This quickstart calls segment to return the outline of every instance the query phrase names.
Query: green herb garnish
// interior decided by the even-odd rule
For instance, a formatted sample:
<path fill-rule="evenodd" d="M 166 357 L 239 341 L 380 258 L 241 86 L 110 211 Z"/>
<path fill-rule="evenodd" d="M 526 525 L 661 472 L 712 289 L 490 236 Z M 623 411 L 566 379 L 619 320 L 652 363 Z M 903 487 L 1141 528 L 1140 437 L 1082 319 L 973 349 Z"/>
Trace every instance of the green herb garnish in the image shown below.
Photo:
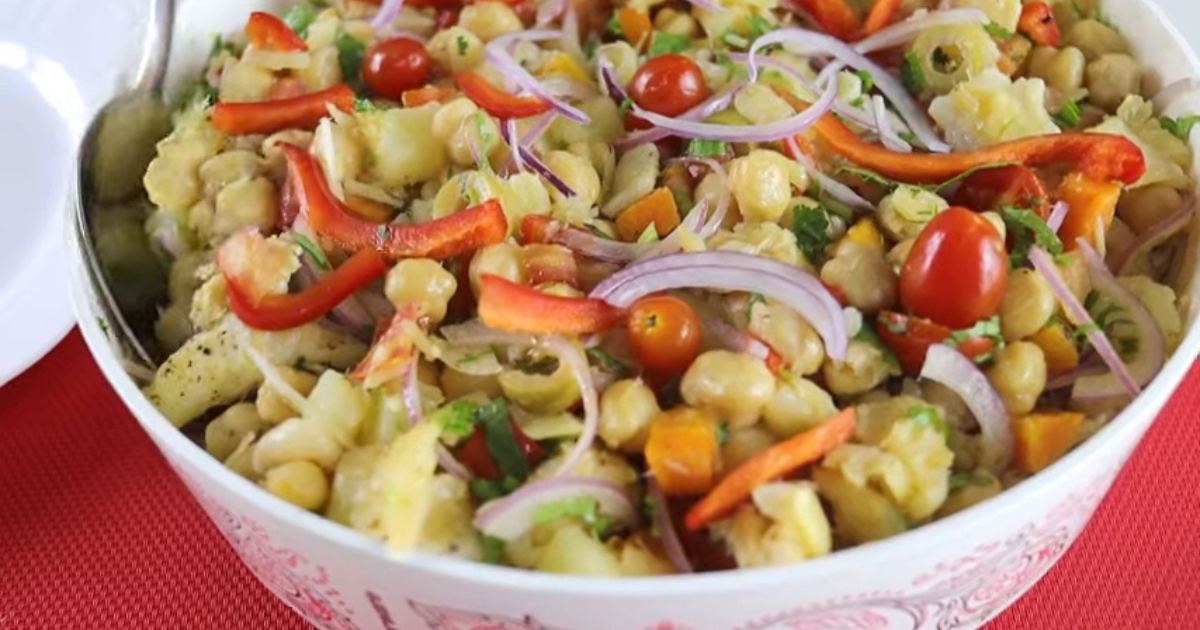
<path fill-rule="evenodd" d="M 366 45 L 357 39 L 344 32 L 340 32 L 335 39 L 334 45 L 338 52 L 338 59 L 344 80 L 353 86 L 361 82 L 361 76 L 362 62 L 366 52 Z"/>
<path fill-rule="evenodd" d="M 992 485 L 995 479 L 987 475 L 978 474 L 971 472 L 955 472 L 950 475 L 949 482 L 949 489 L 952 491 L 971 486 L 983 487 Z"/>
<path fill-rule="evenodd" d="M 830 221 L 825 209 L 821 206 L 811 207 L 798 205 L 794 209 L 794 214 L 792 230 L 796 237 L 798 245 L 810 263 L 815 263 L 823 254 L 830 241 L 829 229 Z"/>
<path fill-rule="evenodd" d="M 441 425 L 444 434 L 460 439 L 470 436 L 475 431 L 475 415 L 479 407 L 476 403 L 463 399 L 459 399 L 441 407 L 428 416 L 426 421 L 433 422 Z"/>
<path fill-rule="evenodd" d="M 619 378 L 624 378 L 633 372 L 626 364 L 625 364 L 601 348 L 595 347 L 586 350 L 586 354 L 590 361 L 604 371 L 613 375 Z"/>
<path fill-rule="evenodd" d="M 1071 129 L 1077 127 L 1080 123 L 1082 119 L 1082 112 L 1078 101 L 1072 100 L 1064 104 L 1060 112 L 1052 117 L 1057 126 L 1064 129 Z"/>
<path fill-rule="evenodd" d="M 314 243 L 306 236 L 297 232 L 291 233 L 293 239 L 301 248 L 310 259 L 322 270 L 327 271 L 331 269 L 331 265 L 322 249 Z"/>
<path fill-rule="evenodd" d="M 1177 118 L 1163 117 L 1158 120 L 1162 127 L 1173 135 L 1185 142 L 1189 140 L 1192 129 L 1200 122 L 1200 115 L 1188 115 Z"/>
<path fill-rule="evenodd" d="M 692 39 L 689 35 L 679 35 L 662 32 L 654 32 L 647 53 L 649 57 L 656 57 L 664 54 L 677 53 L 684 51 L 691 45 Z"/>
<path fill-rule="evenodd" d="M 1013 37 L 1014 33 L 1001 25 L 993 21 L 985 25 L 984 28 L 989 35 L 990 36 L 997 39 L 1009 39 Z"/>
<path fill-rule="evenodd" d="M 496 565 L 504 564 L 505 558 L 505 542 L 500 539 L 480 533 L 478 538 L 482 555 L 481 559 L 484 563 Z"/>
<path fill-rule="evenodd" d="M 925 90 L 926 82 L 920 59 L 913 53 L 909 53 L 905 57 L 900 70 L 900 78 L 907 89 L 914 94 L 919 94 Z"/>
<path fill-rule="evenodd" d="M 1004 205 L 1001 210 L 1001 215 L 1009 233 L 1012 246 L 1010 253 L 1010 265 L 1014 268 L 1022 266 L 1028 261 L 1028 253 L 1035 244 L 1055 255 L 1061 255 L 1064 250 L 1063 244 L 1057 235 L 1036 212 L 1027 209 Z"/>
<path fill-rule="evenodd" d="M 598 501 L 590 497 L 577 497 L 540 504 L 534 511 L 533 522 L 538 525 L 552 522 L 564 518 L 577 518 L 600 536 L 607 534 L 612 527 L 612 519 L 600 514 Z"/>
<path fill-rule="evenodd" d="M 724 141 L 700 139 L 691 139 L 687 145 L 686 152 L 688 155 L 700 157 L 717 157 L 726 155 L 727 151 L 727 145 Z"/>
<path fill-rule="evenodd" d="M 283 19 L 286 24 L 296 33 L 302 38 L 307 37 L 308 29 L 316 19 L 316 15 L 312 8 L 306 4 L 302 3 L 293 6 L 285 15 Z"/>
<path fill-rule="evenodd" d="M 475 423 L 483 427 L 485 440 L 493 459 L 502 475 L 519 479 L 527 477 L 529 470 L 522 449 L 515 436 L 509 414 L 506 399 L 497 398 L 487 404 L 479 406 L 474 413 Z"/>
<path fill-rule="evenodd" d="M 372 112 L 379 111 L 380 108 L 371 100 L 366 98 L 355 98 L 355 111 L 360 113 L 365 112 Z"/>
<path fill-rule="evenodd" d="M 945 422 L 937 408 L 929 405 L 915 405 L 907 411 L 905 418 L 914 420 L 917 424 L 933 428 L 937 431 L 945 438 L 949 438 L 949 430 Z"/>
<path fill-rule="evenodd" d="M 469 47 L 469 42 L 464 36 L 460 35 L 456 37 L 456 42 L 457 54 L 460 56 L 465 56 Z"/>

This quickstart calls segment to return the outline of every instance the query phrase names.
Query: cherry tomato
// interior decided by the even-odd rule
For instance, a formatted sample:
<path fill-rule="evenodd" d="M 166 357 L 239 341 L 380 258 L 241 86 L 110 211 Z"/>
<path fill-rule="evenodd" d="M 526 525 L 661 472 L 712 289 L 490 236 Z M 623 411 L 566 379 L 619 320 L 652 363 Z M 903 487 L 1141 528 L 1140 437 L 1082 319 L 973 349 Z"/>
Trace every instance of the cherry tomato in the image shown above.
<path fill-rule="evenodd" d="M 1009 205 L 1030 209 L 1038 213 L 1043 219 L 1048 216 L 1050 207 L 1049 197 L 1041 180 L 1032 169 L 1018 164 L 997 168 L 977 171 L 965 179 L 959 186 L 952 203 L 978 212 L 999 211 L 1002 206 Z"/>
<path fill-rule="evenodd" d="M 435 12 L 435 25 L 437 29 L 444 30 L 453 26 L 457 23 L 459 15 L 456 9 L 438 8 Z"/>
<path fill-rule="evenodd" d="M 474 433 L 459 447 L 457 455 L 462 463 L 476 476 L 493 480 L 500 480 L 502 475 L 488 446 L 485 432 L 482 426 L 476 426 Z M 531 469 L 544 457 L 544 450 L 539 443 L 530 438 L 521 431 L 520 427 L 510 420 L 511 429 L 518 446 L 525 458 L 527 464 Z"/>
<path fill-rule="evenodd" d="M 996 313 L 1002 300 L 1008 278 L 1008 260 L 1003 241 L 994 226 L 985 218 L 964 208 L 954 207 L 940 213 L 919 234 L 901 271 L 899 291 L 901 304 L 911 313 L 955 329 L 963 329 Z"/>
<path fill-rule="evenodd" d="M 639 361 L 649 373 L 659 376 L 669 376 L 683 373 L 699 353 L 702 336 L 702 325 L 696 312 L 685 302 L 677 298 L 665 295 L 643 297 L 631 306 L 627 323 L 630 344 Z"/>
<path fill-rule="evenodd" d="M 924 319 L 892 312 L 884 311 L 877 316 L 876 331 L 880 339 L 896 356 L 901 366 L 907 374 L 916 375 L 920 373 L 928 350 L 932 345 L 939 344 L 950 338 L 953 333 L 951 329 Z M 957 349 L 966 356 L 972 359 L 990 352 L 995 345 L 994 340 L 984 337 L 971 337 L 958 344 Z"/>
<path fill-rule="evenodd" d="M 427 82 L 431 71 L 432 62 L 429 54 L 421 43 L 411 38 L 399 37 L 378 43 L 369 49 L 363 60 L 363 76 L 366 83 L 376 95 L 393 100 L 400 100 L 405 91 L 421 87 Z"/>
<path fill-rule="evenodd" d="M 649 59 L 634 75 L 629 86 L 629 92 L 632 99 L 640 108 L 666 116 L 677 116 L 704 101 L 709 95 L 701 70 L 695 62 L 685 56 L 677 54 L 667 54 Z M 635 117 L 627 117 L 626 124 L 638 128 L 649 124 Z"/>

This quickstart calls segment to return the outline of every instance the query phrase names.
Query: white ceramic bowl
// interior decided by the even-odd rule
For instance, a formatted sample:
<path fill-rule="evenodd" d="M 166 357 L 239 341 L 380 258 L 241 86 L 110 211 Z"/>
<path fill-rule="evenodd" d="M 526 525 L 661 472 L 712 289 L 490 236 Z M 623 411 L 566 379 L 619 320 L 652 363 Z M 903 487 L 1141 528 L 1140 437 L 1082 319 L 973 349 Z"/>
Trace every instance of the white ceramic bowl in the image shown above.
<path fill-rule="evenodd" d="M 1200 351 L 1200 333 L 1191 299 L 1185 299 L 1189 330 L 1180 348 L 1147 390 L 1109 426 L 1047 470 L 990 501 L 943 520 L 890 539 L 794 566 L 689 576 L 617 580 L 561 577 L 425 555 L 391 558 L 379 543 L 273 497 L 225 468 L 163 419 L 126 374 L 103 332 L 97 304 L 75 250 L 73 291 L 82 332 L 103 371 L 154 442 L 249 568 L 271 590 L 317 627 L 328 629 L 429 627 L 438 630 L 732 629 L 837 628 L 871 629 L 974 628 L 995 616 L 1028 589 L 1060 558 L 1087 522 L 1123 464 Z M 1200 76 L 1200 66 L 1182 38 L 1150 0 L 1109 1 L 1106 12 L 1129 38 L 1151 76 L 1149 93 L 1179 79 Z M 185 1 L 179 17 L 174 77 L 184 76 L 199 67 L 213 32 L 231 32 L 239 28 L 252 5 L 266 2 Z M 1200 96 L 1188 94 L 1166 112 L 1200 111 Z M 1187 268 L 1196 269 L 1195 238 Z M 1187 295 L 1200 295 L 1189 278 Z"/>

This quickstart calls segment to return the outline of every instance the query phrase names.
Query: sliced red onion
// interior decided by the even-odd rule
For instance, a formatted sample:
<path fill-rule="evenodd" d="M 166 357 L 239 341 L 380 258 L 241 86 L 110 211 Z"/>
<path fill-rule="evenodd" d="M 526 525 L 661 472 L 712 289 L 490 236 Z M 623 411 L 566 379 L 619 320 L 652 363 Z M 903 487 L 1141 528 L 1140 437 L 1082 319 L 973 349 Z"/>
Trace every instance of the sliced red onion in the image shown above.
<path fill-rule="evenodd" d="M 549 102 L 552 107 L 566 117 L 582 124 L 590 123 L 590 118 L 587 114 L 553 95 L 543 86 L 541 82 L 522 67 L 508 51 L 509 46 L 519 41 L 540 41 L 559 40 L 562 36 L 561 32 L 543 29 L 522 31 L 501 35 L 487 44 L 485 48 L 485 54 L 490 63 L 507 79 L 512 81 L 530 93 Z"/>
<path fill-rule="evenodd" d="M 711 219 L 704 221 L 707 209 L 707 201 L 702 201 L 688 215 L 680 225 L 665 238 L 655 243 L 630 243 L 602 237 L 558 222 L 552 222 L 549 232 L 549 241 L 565 246 L 578 254 L 604 262 L 627 263 L 636 260 L 676 253 L 682 249 L 683 229 L 689 230 L 702 239 L 708 239 L 717 230 L 712 228 L 713 219 L 718 219 L 715 228 L 719 229 L 719 217 L 715 216 Z"/>
<path fill-rule="evenodd" d="M 534 518 L 540 506 L 554 502 L 585 497 L 598 501 L 600 513 L 621 523 L 631 524 L 637 522 L 637 512 L 633 502 L 622 488 L 600 479 L 583 477 L 559 477 L 552 480 L 530 483 L 505 497 L 487 502 L 476 511 L 474 524 L 477 529 L 490 536 L 509 542 L 519 538 L 535 526 Z"/>
<path fill-rule="evenodd" d="M 474 476 L 469 469 L 456 459 L 452 453 L 440 442 L 436 444 L 435 452 L 439 465 L 449 474 L 464 481 L 470 481 Z"/>
<path fill-rule="evenodd" d="M 550 111 L 541 116 L 520 139 L 520 144 L 527 147 L 531 145 L 539 139 L 551 125 L 558 115 L 556 111 Z"/>
<path fill-rule="evenodd" d="M 581 435 L 565 458 L 559 469 L 554 473 L 555 477 L 569 476 L 575 467 L 593 445 L 599 426 L 599 406 L 598 395 L 585 354 L 575 345 L 564 338 L 555 336 L 546 336 L 538 339 L 536 346 L 547 351 L 556 356 L 561 363 L 566 365 L 579 387 L 584 412 L 583 427 Z"/>
<path fill-rule="evenodd" d="M 878 88 L 888 99 L 922 144 L 933 152 L 949 152 L 952 148 L 941 140 L 929 121 L 923 109 L 909 93 L 900 81 L 886 70 L 840 40 L 825 34 L 798 28 L 775 30 L 756 39 L 748 52 L 748 65 L 751 81 L 756 80 L 758 71 L 757 54 L 762 48 L 774 44 L 789 44 L 800 48 L 807 55 L 831 55 L 844 65 L 869 72 Z"/>
<path fill-rule="evenodd" d="M 980 426 L 983 443 L 982 458 L 986 467 L 997 473 L 1005 472 L 1011 460 L 1013 449 L 1013 438 L 1009 422 L 1009 415 L 1001 398 L 986 377 L 971 360 L 949 345 L 935 344 L 929 348 L 919 377 L 940 383 L 955 392 L 971 412 Z"/>
<path fill-rule="evenodd" d="M 583 49 L 581 38 L 578 12 L 573 1 L 568 1 L 563 16 L 560 40 L 560 45 L 563 51 L 580 61 L 588 59 Z"/>
<path fill-rule="evenodd" d="M 422 412 L 418 373 L 418 359 L 415 355 L 404 373 L 402 391 L 402 396 L 408 418 L 411 425 L 419 424 L 422 419 Z"/>
<path fill-rule="evenodd" d="M 1189 77 L 1174 82 L 1165 86 L 1153 97 L 1152 101 L 1155 111 L 1162 112 L 1175 102 L 1178 98 L 1191 91 L 1200 90 L 1200 79 Z"/>
<path fill-rule="evenodd" d="M 707 309 L 696 309 L 705 331 L 710 333 L 722 345 L 728 349 L 750 355 L 765 362 L 770 358 L 772 351 L 765 343 L 751 335 L 738 329 L 716 314 Z"/>
<path fill-rule="evenodd" d="M 690 233 L 704 240 L 708 239 L 702 233 L 710 221 L 706 221 L 708 204 L 706 200 L 701 200 L 689 213 L 681 224 L 663 239 L 655 243 L 643 244 L 635 259 L 642 260 L 676 253 L 683 250 L 683 240 L 686 234 Z M 718 212 L 722 212 L 719 207 Z"/>
<path fill-rule="evenodd" d="M 1130 246 L 1115 259 L 1112 269 L 1118 276 L 1129 274 L 1137 260 L 1167 240 L 1177 234 L 1191 222 L 1196 206 L 1194 201 L 1161 221 L 1152 228 L 1138 237 Z"/>
<path fill-rule="evenodd" d="M 1116 393 L 1106 386 L 1104 398 L 1120 394 L 1122 389 L 1134 395 L 1140 391 L 1140 386 L 1129 373 L 1124 363 L 1103 330 L 1098 326 L 1088 312 L 1071 291 L 1055 264 L 1051 255 L 1039 246 L 1035 246 L 1030 249 L 1029 259 L 1034 268 L 1047 280 L 1052 291 L 1067 312 L 1071 319 L 1087 330 L 1087 337 L 1092 346 L 1108 366 L 1118 385 Z M 1082 378 L 1076 380 L 1077 389 Z"/>
<path fill-rule="evenodd" d="M 928 29 L 933 27 L 975 23 L 988 24 L 990 20 L 982 10 L 971 8 L 962 8 L 918 13 L 903 21 L 895 23 L 856 43 L 853 48 L 859 53 L 866 54 L 906 44 Z"/>
<path fill-rule="evenodd" d="M 670 515 L 669 504 L 654 476 L 647 476 L 646 481 L 647 496 L 653 503 L 653 519 L 666 555 L 678 573 L 685 574 L 695 572 L 676 531 Z"/>
<path fill-rule="evenodd" d="M 1077 243 L 1087 264 L 1093 288 L 1124 310 L 1137 334 L 1138 346 L 1134 358 L 1126 365 L 1117 354 L 1115 364 L 1098 349 L 1101 356 L 1112 370 L 1112 374 L 1079 377 L 1073 387 L 1071 396 L 1075 399 L 1100 399 L 1121 395 L 1123 390 L 1134 396 L 1159 372 L 1165 361 L 1165 340 L 1156 320 L 1142 302 L 1113 276 L 1102 258 L 1085 239 L 1080 238 Z"/>
<path fill-rule="evenodd" d="M 1092 363 L 1090 364 L 1081 364 L 1072 369 L 1049 378 L 1046 385 L 1046 390 L 1051 391 L 1062 389 L 1072 386 L 1079 378 L 1086 376 L 1105 374 L 1110 370 L 1102 363 Z"/>
<path fill-rule="evenodd" d="M 733 100 L 736 95 L 746 84 L 742 82 L 734 82 L 721 91 L 673 119 L 677 121 L 701 121 L 718 112 L 727 108 Z M 619 140 L 614 144 L 619 150 L 658 140 L 671 136 L 671 131 L 662 127 L 654 127 L 649 129 L 638 131 Z"/>
<path fill-rule="evenodd" d="M 404 0 L 384 0 L 371 22 L 371 26 L 374 31 L 379 32 L 388 28 L 396 18 L 404 4 Z"/>
<path fill-rule="evenodd" d="M 523 146 L 519 146 L 517 151 L 523 161 L 527 163 L 531 170 L 535 171 L 544 178 L 556 189 L 566 197 L 574 197 L 576 193 L 539 158 L 529 149 Z"/>
<path fill-rule="evenodd" d="M 892 127 L 886 104 L 882 96 L 874 95 L 871 100 L 876 125 L 882 144 L 891 151 L 907 153 L 912 153 L 912 146 L 903 140 Z"/>
<path fill-rule="evenodd" d="M 802 152 L 794 139 L 790 138 L 785 140 L 792 152 L 797 157 L 797 161 L 804 166 L 811 177 L 818 182 L 823 193 L 836 200 L 854 209 L 874 211 L 875 206 L 844 183 L 822 172 L 811 158 Z"/>
<path fill-rule="evenodd" d="M 713 12 L 722 12 L 726 10 L 723 6 L 713 0 L 686 0 L 691 4 L 696 7 L 704 9 Z"/>
<path fill-rule="evenodd" d="M 619 105 L 623 103 L 630 98 L 628 94 L 617 79 L 614 71 L 610 63 L 605 59 L 600 59 L 598 64 L 599 82 L 602 85 L 609 97 Z"/>
<path fill-rule="evenodd" d="M 665 116 L 643 109 L 635 103 L 631 106 L 634 114 L 661 129 L 669 135 L 689 138 L 735 142 L 769 142 L 794 136 L 808 129 L 830 110 L 836 100 L 837 90 L 836 82 L 830 82 L 821 97 L 807 109 L 783 120 L 761 125 L 747 126 L 726 125 L 691 121 Z M 633 144 L 633 137 L 625 139 Z M 648 141 L 643 138 L 637 142 Z"/>
<path fill-rule="evenodd" d="M 510 170 L 520 171 L 524 171 L 525 167 L 524 162 L 521 157 L 519 149 L 521 145 L 516 123 L 513 119 L 504 120 L 504 128 L 505 140 L 510 150 Z"/>
<path fill-rule="evenodd" d="M 790 307 L 806 319 L 823 338 L 828 355 L 838 361 L 845 357 L 848 341 L 846 326 L 841 307 L 820 281 L 803 270 L 768 258 L 737 252 L 702 252 L 674 254 L 636 263 L 609 277 L 592 291 L 591 297 L 604 300 L 623 309 L 641 297 L 662 291 L 685 288 L 756 292 Z"/>
<path fill-rule="evenodd" d="M 1069 207 L 1066 202 L 1060 201 L 1052 206 L 1050 213 L 1046 221 L 1048 227 L 1053 231 L 1057 233 L 1061 227 L 1069 211 Z"/>

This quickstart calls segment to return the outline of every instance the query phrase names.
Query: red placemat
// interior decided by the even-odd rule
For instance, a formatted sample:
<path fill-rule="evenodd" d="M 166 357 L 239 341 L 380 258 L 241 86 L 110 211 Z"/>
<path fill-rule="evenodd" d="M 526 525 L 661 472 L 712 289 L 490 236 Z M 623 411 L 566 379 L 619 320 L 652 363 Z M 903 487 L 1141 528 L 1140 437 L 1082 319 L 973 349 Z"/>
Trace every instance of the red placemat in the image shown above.
<path fill-rule="evenodd" d="M 196 505 L 101 376 L 76 332 L 31 370 L 0 391 L 0 628 L 84 629 L 91 628 L 299 629 L 307 626 L 254 580 Z M 1194 455 L 1200 439 L 1200 425 L 1193 410 L 1200 401 L 1200 369 L 1193 370 L 1073 549 L 1032 592 L 990 626 L 989 630 L 1044 628 L 1131 629 L 1200 629 L 1200 601 L 1193 588 L 1200 575 L 1200 545 L 1194 544 L 1194 523 L 1200 515 L 1200 460 Z"/>

